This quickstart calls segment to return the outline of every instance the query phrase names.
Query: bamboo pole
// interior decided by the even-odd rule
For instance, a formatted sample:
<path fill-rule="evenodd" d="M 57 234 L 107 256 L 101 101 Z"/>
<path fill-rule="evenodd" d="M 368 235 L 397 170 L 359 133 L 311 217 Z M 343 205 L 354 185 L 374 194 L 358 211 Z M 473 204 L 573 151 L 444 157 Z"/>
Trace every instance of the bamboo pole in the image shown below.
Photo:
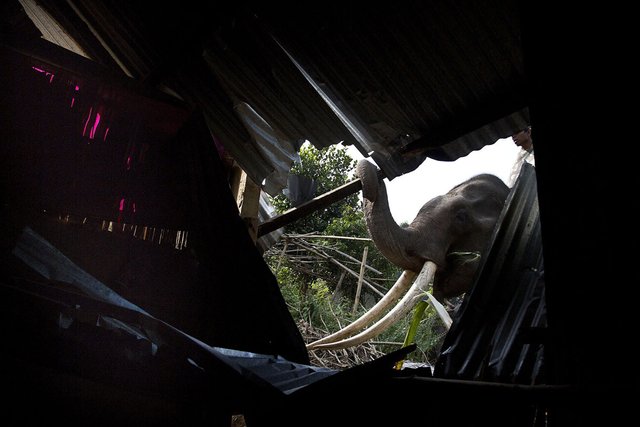
<path fill-rule="evenodd" d="M 358 263 L 360 263 L 360 261 L 353 257 L 337 249 L 330 247 L 328 248 L 334 251 L 348 259 Z M 383 273 L 372 267 L 368 265 L 365 265 L 365 268 L 377 274 L 383 274 Z"/>
<path fill-rule="evenodd" d="M 371 238 L 354 237 L 344 236 L 325 235 L 315 234 L 291 234 L 287 237 L 296 238 L 305 238 L 303 239 L 312 238 L 332 239 L 341 240 L 350 240 L 355 241 L 372 242 Z"/>
<path fill-rule="evenodd" d="M 356 293 L 352 310 L 352 316 L 357 310 L 358 302 L 359 302 L 364 274 L 366 263 L 368 252 L 368 246 L 364 246 L 363 254 L 357 286 Z"/>
<path fill-rule="evenodd" d="M 296 241 L 295 243 L 300 246 L 318 255 L 337 265 L 350 274 L 355 277 L 359 277 L 358 273 L 357 273 L 335 259 L 324 253 L 322 253 L 306 244 Z M 367 281 L 363 279 L 363 283 L 371 290 L 379 296 L 384 297 L 385 294 L 376 289 L 376 288 Z"/>
<path fill-rule="evenodd" d="M 336 252 L 351 261 L 360 265 L 360 260 L 357 259 L 331 246 L 317 245 L 313 243 L 305 241 L 306 244 L 315 248 L 329 249 Z M 373 272 L 374 273 L 382 275 L 383 273 L 376 269 L 368 265 L 365 265 L 365 268 Z M 295 235 L 287 235 L 289 237 L 303 240 L 310 236 L 298 235 L 300 237 L 294 237 Z M 355 237 L 351 239 L 356 239 Z M 319 236 L 314 236 L 317 237 Z"/>

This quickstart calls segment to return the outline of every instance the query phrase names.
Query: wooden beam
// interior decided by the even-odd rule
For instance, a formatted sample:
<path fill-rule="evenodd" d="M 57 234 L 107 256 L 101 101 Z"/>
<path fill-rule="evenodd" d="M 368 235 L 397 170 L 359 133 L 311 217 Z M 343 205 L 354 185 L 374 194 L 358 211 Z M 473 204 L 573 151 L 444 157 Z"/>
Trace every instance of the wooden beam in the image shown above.
<path fill-rule="evenodd" d="M 362 187 L 361 180 L 358 178 L 335 189 L 316 197 L 313 199 L 272 218 L 264 222 L 258 226 L 257 238 L 267 234 L 325 207 L 345 198 L 350 195 L 360 191 Z"/>

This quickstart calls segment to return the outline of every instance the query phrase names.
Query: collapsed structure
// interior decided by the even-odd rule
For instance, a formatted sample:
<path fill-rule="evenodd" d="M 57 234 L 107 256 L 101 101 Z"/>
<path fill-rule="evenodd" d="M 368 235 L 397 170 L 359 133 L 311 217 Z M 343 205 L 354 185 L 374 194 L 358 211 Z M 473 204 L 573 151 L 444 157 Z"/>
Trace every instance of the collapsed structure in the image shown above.
<path fill-rule="evenodd" d="M 626 374 L 630 357 L 605 351 L 596 370 L 592 361 L 593 337 L 630 331 L 625 309 L 613 325 L 592 324 L 591 294 L 610 280 L 613 261 L 606 207 L 590 202 L 604 197 L 603 175 L 581 173 L 598 153 L 572 150 L 561 143 L 568 127 L 563 114 L 576 110 L 573 87 L 541 64 L 563 63 L 563 43 L 535 43 L 539 24 L 517 2 L 497 1 L 481 7 L 473 2 L 395 2 L 365 9 L 329 2 L 313 14 L 289 5 L 209 4 L 23 1 L 3 3 L 0 94 L 2 217 L 2 376 L 15 387 L 9 394 L 7 416 L 13 419 L 104 424 L 127 423 L 228 425 L 232 414 L 244 414 L 249 425 L 335 424 L 337 412 L 345 425 L 373 423 L 381 416 L 377 410 L 350 408 L 384 408 L 400 425 L 429 417 L 432 425 L 570 425 L 622 415 L 599 401 L 603 395 L 624 396 L 635 384 Z M 306 347 L 285 306 L 276 281 L 262 259 L 255 240 L 273 229 L 273 221 L 257 222 L 259 191 L 273 194 L 285 187 L 288 168 L 305 139 L 319 147 L 341 142 L 357 146 L 390 179 L 415 169 L 426 157 L 450 162 L 512 133 L 529 122 L 536 128 L 536 170 L 525 167 L 505 206 L 475 283 L 445 340 L 444 349 L 434 372 L 392 369 L 411 347 L 341 373 L 310 366 Z M 331 396 L 332 410 L 312 414 L 308 404 Z M 554 21 L 542 26 L 549 33 L 565 27 Z M 581 268 L 598 263 L 604 268 L 596 271 Z M 402 411 L 403 406 L 423 408 L 421 412 Z M 578 176 L 582 185 L 565 189 Z"/>

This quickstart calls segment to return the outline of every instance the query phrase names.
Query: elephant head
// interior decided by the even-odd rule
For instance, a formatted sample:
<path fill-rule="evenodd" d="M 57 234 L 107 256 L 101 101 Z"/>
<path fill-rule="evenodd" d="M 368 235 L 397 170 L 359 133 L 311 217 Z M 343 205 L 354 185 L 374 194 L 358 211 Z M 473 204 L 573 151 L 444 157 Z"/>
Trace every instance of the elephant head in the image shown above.
<path fill-rule="evenodd" d="M 498 177 L 488 174 L 477 175 L 456 186 L 444 195 L 437 196 L 425 203 L 409 226 L 402 228 L 395 222 L 390 212 L 385 184 L 379 180 L 376 167 L 365 159 L 359 161 L 356 172 L 362 183 L 365 220 L 371 237 L 375 245 L 389 261 L 404 269 L 404 273 L 384 298 L 368 312 L 343 330 L 310 344 L 308 348 L 324 347 L 343 348 L 358 344 L 380 333 L 393 322 L 409 312 L 429 283 L 433 281 L 433 296 L 440 301 L 466 293 L 472 285 L 475 274 L 509 192 L 509 188 Z M 338 340 L 355 332 L 382 316 L 384 312 L 406 289 L 416 273 L 420 273 L 412 286 L 399 303 L 377 323 L 360 334 L 343 341 Z"/>
<path fill-rule="evenodd" d="M 447 193 L 436 197 L 424 204 L 411 224 L 405 228 L 400 227 L 394 220 L 390 212 L 385 184 L 377 179 L 376 166 L 365 160 L 361 160 L 357 166 L 357 173 L 362 182 L 365 220 L 374 244 L 389 261 L 405 270 L 409 270 L 418 273 L 426 261 L 433 261 L 438 267 L 434 283 L 434 296 L 439 300 L 456 296 L 468 291 L 479 262 L 479 257 L 472 254 L 480 254 L 485 249 L 510 189 L 497 176 L 486 174 L 477 175 L 456 186 Z"/>

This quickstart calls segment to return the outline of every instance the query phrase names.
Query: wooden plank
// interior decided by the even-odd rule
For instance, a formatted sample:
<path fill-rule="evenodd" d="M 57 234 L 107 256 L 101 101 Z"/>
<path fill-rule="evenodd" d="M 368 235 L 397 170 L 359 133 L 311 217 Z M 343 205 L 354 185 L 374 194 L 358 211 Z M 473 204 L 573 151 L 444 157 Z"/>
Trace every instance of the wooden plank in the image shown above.
<path fill-rule="evenodd" d="M 330 205 L 351 195 L 361 190 L 362 186 L 360 179 L 358 178 L 335 189 L 316 197 L 313 199 L 272 218 L 264 222 L 258 226 L 258 231 L 257 236 L 260 237 L 287 225 L 316 211 Z"/>

